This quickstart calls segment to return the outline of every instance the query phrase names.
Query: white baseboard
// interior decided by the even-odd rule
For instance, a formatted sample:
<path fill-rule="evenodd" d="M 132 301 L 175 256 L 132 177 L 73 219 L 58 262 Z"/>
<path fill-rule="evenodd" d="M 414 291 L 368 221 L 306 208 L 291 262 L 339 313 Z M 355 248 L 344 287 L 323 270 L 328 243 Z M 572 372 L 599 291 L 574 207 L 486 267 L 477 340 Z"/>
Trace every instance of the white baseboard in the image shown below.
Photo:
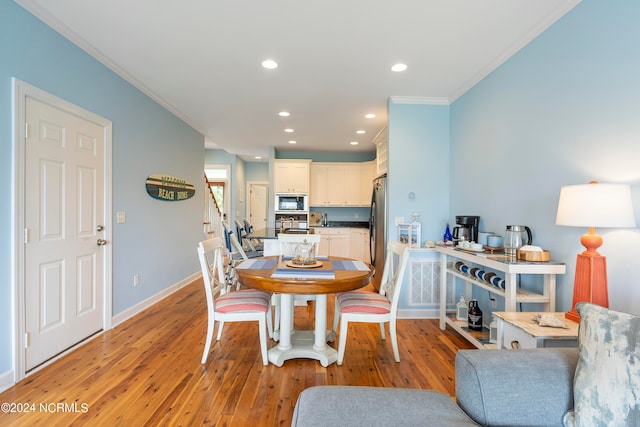
<path fill-rule="evenodd" d="M 200 278 L 203 273 L 198 272 L 163 290 L 141 302 L 112 317 L 112 328 L 120 324 L 139 313 L 155 304 L 185 286 Z"/>
<path fill-rule="evenodd" d="M 14 386 L 15 385 L 14 378 L 15 378 L 14 373 L 11 369 L 10 371 L 7 371 L 0 374 L 0 392 L 2 392 Z"/>
<path fill-rule="evenodd" d="M 418 309 L 403 309 L 398 309 L 397 319 L 439 319 L 439 308 L 429 309 L 424 309 L 426 308 Z"/>

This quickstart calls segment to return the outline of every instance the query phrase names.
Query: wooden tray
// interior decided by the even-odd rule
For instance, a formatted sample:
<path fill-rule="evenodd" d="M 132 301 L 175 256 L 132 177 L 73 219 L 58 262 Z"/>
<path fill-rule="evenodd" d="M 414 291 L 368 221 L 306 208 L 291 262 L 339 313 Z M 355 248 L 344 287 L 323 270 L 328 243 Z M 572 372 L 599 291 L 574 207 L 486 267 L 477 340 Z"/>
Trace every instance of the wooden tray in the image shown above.
<path fill-rule="evenodd" d="M 550 259 L 550 253 L 547 249 L 541 252 L 537 251 L 525 251 L 517 250 L 517 259 L 520 260 L 532 262 L 548 262 Z"/>
<path fill-rule="evenodd" d="M 287 261 L 286 264 L 288 267 L 299 268 L 316 268 L 321 266 L 324 264 L 320 261 L 316 261 L 314 264 L 298 264 L 291 260 L 292 261 Z"/>
<path fill-rule="evenodd" d="M 485 251 L 486 251 L 492 254 L 495 253 L 499 253 L 504 252 L 504 248 L 502 247 L 492 247 L 485 245 L 483 247 Z"/>

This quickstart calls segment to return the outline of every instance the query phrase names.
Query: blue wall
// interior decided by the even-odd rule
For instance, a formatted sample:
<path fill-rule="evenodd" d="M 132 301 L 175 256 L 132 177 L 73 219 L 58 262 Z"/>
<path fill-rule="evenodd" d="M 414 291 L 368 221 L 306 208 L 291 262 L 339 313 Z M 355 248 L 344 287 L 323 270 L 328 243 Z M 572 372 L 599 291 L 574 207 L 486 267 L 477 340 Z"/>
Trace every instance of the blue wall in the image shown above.
<path fill-rule="evenodd" d="M 389 239 L 398 240 L 397 232 L 394 221 L 395 217 L 404 217 L 405 221 L 410 222 L 412 212 L 419 212 L 422 231 L 422 244 L 426 240 L 440 241 L 449 215 L 449 107 L 442 105 L 409 105 L 390 102 L 388 109 L 389 124 L 388 128 L 389 148 L 388 200 L 389 206 Z"/>
<path fill-rule="evenodd" d="M 566 311 L 571 307 L 576 254 L 584 250 L 578 240 L 587 229 L 555 226 L 555 218 L 560 187 L 594 181 L 631 184 L 637 223 L 640 211 L 640 28 L 637 24 L 640 2 L 584 0 L 564 17 L 454 103 L 451 107 L 451 215 L 472 213 L 481 216 L 481 230 L 503 232 L 507 224 L 522 224 L 532 227 L 534 243 L 551 251 L 552 258 L 567 263 L 567 273 L 558 282 L 558 311 Z M 640 233 L 638 229 L 626 230 L 598 229 L 605 241 L 599 252 L 607 257 L 609 283 L 610 307 L 640 315 L 640 281 L 636 267 L 640 254 Z"/>
<path fill-rule="evenodd" d="M 113 224 L 113 315 L 119 314 L 199 271 L 195 248 L 202 235 L 202 206 L 204 137 L 10 0 L 0 1 L 0 150 L 0 191 L 9 201 L 12 189 L 12 76 L 22 80 L 112 121 L 113 125 L 112 149 L 113 171 L 113 212 L 126 211 L 127 224 Z M 11 276 L 11 203 L 4 202 L 0 209 L 0 374 L 12 369 L 13 343 L 13 280 Z M 146 195 L 145 182 L 147 176 L 154 173 L 165 173 L 183 178 L 196 185 L 196 196 L 184 202 L 160 202 Z M 140 275 L 140 285 L 133 287 L 133 274 Z"/>

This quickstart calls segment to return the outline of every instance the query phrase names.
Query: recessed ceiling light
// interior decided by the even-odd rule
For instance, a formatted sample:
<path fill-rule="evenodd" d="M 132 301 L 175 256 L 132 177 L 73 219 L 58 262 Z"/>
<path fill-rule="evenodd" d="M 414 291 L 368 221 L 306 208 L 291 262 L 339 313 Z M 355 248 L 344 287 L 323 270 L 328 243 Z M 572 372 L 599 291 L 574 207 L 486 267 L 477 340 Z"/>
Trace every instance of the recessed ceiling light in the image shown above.
<path fill-rule="evenodd" d="M 357 141 L 354 141 L 350 142 L 350 145 L 358 145 L 358 142 Z"/>
<path fill-rule="evenodd" d="M 253 157 L 257 160 L 259 160 L 263 158 L 260 156 L 257 156 Z"/>
<path fill-rule="evenodd" d="M 398 64 L 394 64 L 391 68 L 392 71 L 397 72 L 402 72 L 406 70 L 407 69 L 407 65 L 402 63 L 396 63 Z"/>
<path fill-rule="evenodd" d="M 367 115 L 366 113 L 365 118 L 370 119 L 375 118 L 376 116 L 375 114 L 371 113 L 368 114 Z"/>
<path fill-rule="evenodd" d="M 290 113 L 286 111 L 282 111 L 278 113 L 280 115 L 278 116 L 285 117 L 289 117 L 290 115 Z"/>
<path fill-rule="evenodd" d="M 288 143 L 291 144 L 295 144 L 298 142 L 294 140 L 289 140 Z"/>
<path fill-rule="evenodd" d="M 294 129 L 288 128 L 287 128 L 283 130 L 286 131 L 284 132 L 290 133 L 294 132 Z"/>
<path fill-rule="evenodd" d="M 357 130 L 356 133 L 359 134 L 364 134 L 367 132 L 364 130 Z"/>
<path fill-rule="evenodd" d="M 278 63 L 273 60 L 269 59 L 262 61 L 262 66 L 267 69 L 274 69 L 278 67 Z"/>

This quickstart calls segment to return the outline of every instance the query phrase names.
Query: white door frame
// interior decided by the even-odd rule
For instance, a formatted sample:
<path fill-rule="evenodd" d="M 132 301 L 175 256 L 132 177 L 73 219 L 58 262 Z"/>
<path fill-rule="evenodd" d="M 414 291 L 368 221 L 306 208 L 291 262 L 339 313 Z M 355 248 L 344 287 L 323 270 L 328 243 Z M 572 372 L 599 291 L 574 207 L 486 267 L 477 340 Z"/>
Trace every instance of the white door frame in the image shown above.
<path fill-rule="evenodd" d="M 105 171 L 104 182 L 105 188 L 104 197 L 105 239 L 110 243 L 103 247 L 104 265 L 103 283 L 104 287 L 103 322 L 103 331 L 111 329 L 112 317 L 112 237 L 113 226 L 112 215 L 112 122 L 13 77 L 13 151 L 12 214 L 12 270 L 14 321 L 12 326 L 13 334 L 13 371 L 15 384 L 26 377 L 25 344 L 25 276 L 24 272 L 25 260 L 24 242 L 25 216 L 25 130 L 26 126 L 25 101 L 27 96 L 68 112 L 104 128 Z M 76 347 L 76 345 L 32 371 L 36 371 L 56 360 Z"/>

